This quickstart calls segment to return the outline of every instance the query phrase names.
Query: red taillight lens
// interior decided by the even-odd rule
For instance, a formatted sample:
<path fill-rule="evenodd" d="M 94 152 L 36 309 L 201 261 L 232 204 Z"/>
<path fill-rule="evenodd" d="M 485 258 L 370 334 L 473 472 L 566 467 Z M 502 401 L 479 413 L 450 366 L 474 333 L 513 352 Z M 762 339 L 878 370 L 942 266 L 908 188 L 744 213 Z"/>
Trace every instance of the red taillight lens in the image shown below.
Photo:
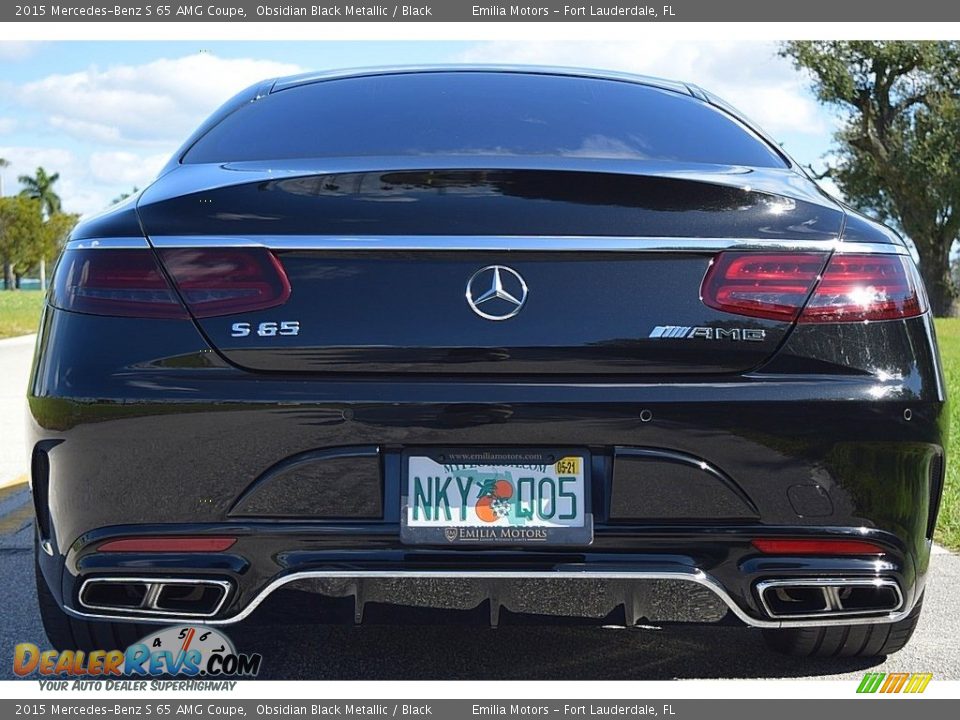
<path fill-rule="evenodd" d="M 166 249 L 160 251 L 162 261 L 192 313 L 198 317 L 209 317 L 264 309 L 283 304 L 290 296 L 291 288 L 284 270 L 278 259 L 269 250 L 261 248 L 227 248 L 223 249 Z"/>
<path fill-rule="evenodd" d="M 802 323 L 845 322 L 887 320 L 915 317 L 927 311 L 927 301 L 923 286 L 913 263 L 908 257 L 896 255 L 877 255 L 837 254 L 832 257 L 813 295 L 798 320 Z"/>
<path fill-rule="evenodd" d="M 189 315 L 176 290 L 196 317 L 207 317 L 259 310 L 283 304 L 289 297 L 291 289 L 282 265 L 269 250 L 261 248 L 213 249 L 170 249 L 160 251 L 160 258 L 177 288 L 171 286 L 152 249 L 94 249 L 72 250 L 65 253 L 57 269 L 51 302 L 62 309 L 91 314 L 151 318 L 187 319 Z"/>
<path fill-rule="evenodd" d="M 231 537 L 182 537 L 149 537 L 127 538 L 108 541 L 98 547 L 98 551 L 103 552 L 219 552 L 227 550 L 235 544 L 238 539 Z"/>
<path fill-rule="evenodd" d="M 702 300 L 707 306 L 730 313 L 790 322 L 795 320 L 825 264 L 827 255 L 823 253 L 789 253 L 725 252 L 715 257 L 704 279 L 701 290 Z"/>
<path fill-rule="evenodd" d="M 724 252 L 715 258 L 706 274 L 701 289 L 702 300 L 709 307 L 735 314 L 791 322 L 795 320 L 802 323 L 832 323 L 900 319 L 922 315 L 927 309 L 927 301 L 919 275 L 910 259 L 899 255 L 834 254 L 824 268 L 827 256 L 823 253 Z"/>
<path fill-rule="evenodd" d="M 793 555 L 879 555 L 885 552 L 883 547 L 868 541 L 849 539 L 801 539 L 779 538 L 752 539 L 752 545 L 758 550 L 766 554 Z"/>
<path fill-rule="evenodd" d="M 151 249 L 96 249 L 72 250 L 65 253 L 58 265 L 52 289 L 51 301 L 54 306 L 81 313 L 148 318 L 164 318 L 187 319 L 189 315 L 161 270 Z"/>

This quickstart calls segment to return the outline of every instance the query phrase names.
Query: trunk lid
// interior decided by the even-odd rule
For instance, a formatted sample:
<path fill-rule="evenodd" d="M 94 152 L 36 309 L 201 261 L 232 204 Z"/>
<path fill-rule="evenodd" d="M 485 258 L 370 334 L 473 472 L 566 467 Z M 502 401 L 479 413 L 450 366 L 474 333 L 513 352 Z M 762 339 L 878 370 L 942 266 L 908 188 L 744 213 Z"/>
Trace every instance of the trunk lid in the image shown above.
<path fill-rule="evenodd" d="M 271 248 L 286 272 L 291 292 L 284 304 L 267 310 L 196 319 L 208 338 L 229 361 L 250 370 L 304 373 L 520 374 L 569 376 L 734 373 L 758 366 L 778 348 L 792 323 L 736 316 L 709 308 L 699 299 L 702 280 L 717 250 L 736 244 L 759 247 L 799 244 L 827 252 L 841 231 L 843 211 L 792 171 L 609 161 L 600 163 L 544 159 L 518 168 L 498 159 L 479 169 L 452 158 L 439 167 L 410 157 L 399 167 L 369 159 L 316 166 L 288 162 L 280 169 L 250 162 L 231 166 L 184 166 L 165 176 L 143 194 L 138 208 L 145 231 L 168 267 L 172 253 L 212 246 L 265 246 Z"/>

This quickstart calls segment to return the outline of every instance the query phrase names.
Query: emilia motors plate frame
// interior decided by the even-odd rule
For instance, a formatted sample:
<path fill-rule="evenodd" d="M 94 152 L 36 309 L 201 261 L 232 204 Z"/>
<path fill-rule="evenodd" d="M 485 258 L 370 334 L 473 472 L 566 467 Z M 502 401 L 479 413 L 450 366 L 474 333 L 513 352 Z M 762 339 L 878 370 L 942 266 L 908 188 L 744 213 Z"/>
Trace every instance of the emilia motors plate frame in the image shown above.
<path fill-rule="evenodd" d="M 532 546 L 589 546 L 593 540 L 593 520 L 591 486 L 591 454 L 586 448 L 578 447 L 467 448 L 447 447 L 423 447 L 405 449 L 401 455 L 400 514 L 400 537 L 403 544 L 423 545 Z M 573 457 L 579 458 L 582 464 L 583 483 L 581 496 L 583 525 L 578 526 L 549 526 L 539 525 L 515 526 L 491 525 L 487 527 L 475 525 L 450 525 L 430 527 L 417 527 L 409 525 L 408 514 L 412 499 L 410 495 L 410 459 L 424 456 L 439 464 L 476 464 L 514 466 L 537 465 L 552 465 L 564 458 Z M 458 497 L 459 490 L 454 487 L 454 494 Z"/>

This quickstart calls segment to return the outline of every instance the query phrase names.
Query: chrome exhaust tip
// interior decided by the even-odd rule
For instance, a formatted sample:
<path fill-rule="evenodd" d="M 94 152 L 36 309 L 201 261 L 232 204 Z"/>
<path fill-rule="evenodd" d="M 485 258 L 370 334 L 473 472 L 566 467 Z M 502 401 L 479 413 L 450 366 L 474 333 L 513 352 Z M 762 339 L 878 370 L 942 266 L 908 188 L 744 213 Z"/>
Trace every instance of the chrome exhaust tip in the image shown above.
<path fill-rule="evenodd" d="M 837 618 L 870 615 L 882 616 L 900 610 L 904 602 L 902 592 L 895 580 L 888 578 L 818 578 L 814 579 L 779 579 L 758 582 L 756 586 L 762 606 L 770 617 L 788 619 L 812 619 Z"/>
<path fill-rule="evenodd" d="M 148 615 L 186 617 L 212 617 L 222 608 L 232 589 L 231 583 L 224 580 L 178 578 L 145 578 L 100 577 L 84 580 L 79 593 L 79 603 L 83 608 L 119 615 Z"/>

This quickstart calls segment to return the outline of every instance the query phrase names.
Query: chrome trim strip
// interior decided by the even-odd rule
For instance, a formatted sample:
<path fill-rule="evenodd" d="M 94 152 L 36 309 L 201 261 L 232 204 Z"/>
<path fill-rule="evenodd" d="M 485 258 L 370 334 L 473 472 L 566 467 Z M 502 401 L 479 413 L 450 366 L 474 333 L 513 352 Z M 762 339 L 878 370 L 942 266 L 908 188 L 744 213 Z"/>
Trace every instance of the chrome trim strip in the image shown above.
<path fill-rule="evenodd" d="M 92 577 L 84 581 L 78 594 L 78 600 L 84 607 L 95 610 L 104 610 L 115 614 L 107 615 L 79 614 L 86 617 L 106 617 L 116 619 L 135 619 L 135 613 L 143 613 L 153 618 L 152 622 L 159 622 L 158 618 L 171 618 L 180 617 L 193 619 L 211 617 L 217 614 L 223 607 L 231 593 L 232 583 L 224 580 L 180 578 L 138 577 Z M 210 613 L 193 613 L 162 610 L 156 607 L 156 600 L 165 585 L 215 585 L 221 587 L 224 592 L 215 608 Z M 95 583 L 134 583 L 147 585 L 147 590 L 144 601 L 145 607 L 131 608 L 128 615 L 124 609 L 87 604 L 83 601 L 84 593 L 88 586 Z"/>
<path fill-rule="evenodd" d="M 150 247 L 148 241 L 142 237 L 113 237 L 109 238 L 94 238 L 68 241 L 66 245 L 65 250 L 106 249 L 141 249 Z"/>
<path fill-rule="evenodd" d="M 848 618 L 866 615 L 874 615 L 898 612 L 902 607 L 904 602 L 902 592 L 897 582 L 888 578 L 802 578 L 762 581 L 757 583 L 756 587 L 761 603 L 769 616 L 776 618 L 787 618 L 794 620 L 813 618 Z M 767 590 L 779 587 L 798 587 L 819 587 L 825 591 L 828 602 L 828 609 L 813 613 L 791 615 L 777 614 L 770 607 L 765 596 Z M 848 586 L 892 588 L 897 596 L 897 605 L 889 610 L 845 610 L 835 593 L 828 592 L 832 589 Z"/>
<path fill-rule="evenodd" d="M 520 236 L 290 236 L 252 235 L 248 236 L 156 236 L 151 238 L 152 244 L 159 248 L 260 247 L 278 250 L 364 251 L 371 250 L 400 251 L 489 251 L 634 252 L 688 252 L 701 253 L 728 250 L 794 251 L 833 251 L 845 253 L 909 254 L 907 248 L 898 245 L 877 243 L 858 243 L 837 241 L 717 238 L 626 237 L 596 236 L 556 236 L 542 237 Z"/>
<path fill-rule="evenodd" d="M 750 616 L 737 604 L 717 580 L 700 570 L 663 572 L 627 571 L 592 571 L 585 569 L 580 571 L 548 571 L 526 572 L 489 571 L 402 571 L 320 570 L 297 572 L 276 578 L 261 590 L 241 612 L 226 618 L 202 619 L 197 622 L 208 625 L 230 625 L 244 620 L 276 590 L 290 583 L 307 579 L 347 578 L 412 579 L 550 579 L 666 580 L 687 581 L 706 588 L 719 597 L 736 617 L 749 626 L 764 628 L 775 628 L 886 623 L 896 622 L 906 617 L 913 608 L 905 608 L 899 612 L 871 617 L 818 617 L 807 620 L 765 620 Z M 156 623 L 166 621 L 150 615 L 101 614 L 87 613 L 64 607 L 68 614 L 84 619 L 121 620 Z M 157 578 L 139 581 L 158 582 Z"/>

